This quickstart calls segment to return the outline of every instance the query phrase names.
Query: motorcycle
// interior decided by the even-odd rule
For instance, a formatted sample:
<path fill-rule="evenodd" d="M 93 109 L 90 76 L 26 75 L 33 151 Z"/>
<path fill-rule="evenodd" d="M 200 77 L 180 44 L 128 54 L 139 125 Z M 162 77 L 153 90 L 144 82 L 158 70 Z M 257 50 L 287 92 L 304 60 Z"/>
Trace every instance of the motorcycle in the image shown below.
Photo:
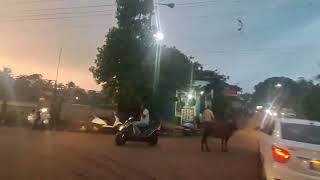
<path fill-rule="evenodd" d="M 133 122 L 135 122 L 133 118 L 131 117 L 122 125 L 121 125 L 115 137 L 115 141 L 116 145 L 120 146 L 124 145 L 127 141 L 135 141 L 146 142 L 150 144 L 151 145 L 156 145 L 158 142 L 158 137 L 160 132 L 161 124 L 160 122 L 150 122 L 148 126 L 144 127 L 139 127 Z"/>
<path fill-rule="evenodd" d="M 182 128 L 182 131 L 184 136 L 192 136 L 197 134 L 197 130 L 194 124 L 189 122 L 185 123 L 182 125 L 183 130 Z"/>
<path fill-rule="evenodd" d="M 95 132 L 104 132 L 110 130 L 114 131 L 112 132 L 117 132 L 119 128 L 122 124 L 122 123 L 117 116 L 113 113 L 114 121 L 110 118 L 98 116 L 94 116 L 92 120 L 91 120 L 89 125 L 82 124 L 80 128 L 81 131 L 84 131 L 91 130 Z"/>
<path fill-rule="evenodd" d="M 96 116 L 94 118 L 91 122 L 94 124 L 94 127 L 93 127 L 95 131 L 100 131 L 98 130 L 102 131 L 110 129 L 116 132 L 117 132 L 119 128 L 122 124 L 119 119 L 116 115 L 113 115 L 115 119 L 115 120 L 116 121 L 112 122 L 107 118 Z"/>
<path fill-rule="evenodd" d="M 27 118 L 27 119 L 31 125 L 32 127 L 32 129 L 44 129 L 49 127 L 50 120 L 51 116 L 50 118 L 50 112 L 49 114 L 48 108 L 42 108 L 39 110 L 40 116 L 40 120 L 38 121 L 36 121 L 37 117 L 37 115 L 33 113 L 29 114 Z"/>

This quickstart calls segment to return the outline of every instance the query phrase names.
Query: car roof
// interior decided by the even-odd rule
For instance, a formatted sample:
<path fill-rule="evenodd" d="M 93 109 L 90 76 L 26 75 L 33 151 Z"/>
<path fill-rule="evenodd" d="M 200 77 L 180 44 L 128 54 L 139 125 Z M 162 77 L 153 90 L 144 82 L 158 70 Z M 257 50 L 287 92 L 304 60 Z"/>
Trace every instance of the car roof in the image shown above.
<path fill-rule="evenodd" d="M 316 121 L 303 119 L 289 118 L 282 118 L 281 117 L 280 122 L 292 124 L 298 124 L 307 125 L 311 125 L 320 126 L 320 122 Z"/>

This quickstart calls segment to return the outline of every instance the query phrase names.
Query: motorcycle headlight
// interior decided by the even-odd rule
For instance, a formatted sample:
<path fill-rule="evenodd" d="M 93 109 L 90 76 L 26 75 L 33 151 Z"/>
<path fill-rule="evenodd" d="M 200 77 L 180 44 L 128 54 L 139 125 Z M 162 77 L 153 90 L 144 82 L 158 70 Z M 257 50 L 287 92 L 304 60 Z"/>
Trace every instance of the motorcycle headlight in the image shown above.
<path fill-rule="evenodd" d="M 43 108 L 40 110 L 43 114 L 44 113 L 48 112 L 48 108 Z"/>

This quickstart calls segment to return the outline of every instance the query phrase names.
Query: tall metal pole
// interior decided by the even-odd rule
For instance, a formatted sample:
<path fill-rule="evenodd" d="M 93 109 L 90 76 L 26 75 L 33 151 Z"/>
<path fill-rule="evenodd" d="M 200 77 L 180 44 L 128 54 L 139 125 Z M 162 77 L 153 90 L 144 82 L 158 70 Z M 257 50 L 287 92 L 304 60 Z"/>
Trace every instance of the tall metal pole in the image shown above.
<path fill-rule="evenodd" d="M 55 82 L 54 87 L 53 96 L 51 100 L 50 114 L 51 116 L 50 125 L 50 129 L 53 129 L 57 123 L 55 122 L 59 120 L 59 115 L 57 107 L 58 102 L 57 99 L 57 83 L 59 72 L 61 59 L 62 49 L 61 47 L 60 50 L 59 55 L 57 68 L 56 73 Z"/>
<path fill-rule="evenodd" d="M 56 71 L 55 84 L 55 88 L 57 88 L 57 83 L 59 72 L 60 64 L 61 60 L 62 48 L 60 48 L 59 56 L 58 61 L 57 70 Z"/>
<path fill-rule="evenodd" d="M 192 90 L 193 84 L 194 68 L 194 64 L 191 60 L 191 70 L 190 83 L 190 92 Z"/>

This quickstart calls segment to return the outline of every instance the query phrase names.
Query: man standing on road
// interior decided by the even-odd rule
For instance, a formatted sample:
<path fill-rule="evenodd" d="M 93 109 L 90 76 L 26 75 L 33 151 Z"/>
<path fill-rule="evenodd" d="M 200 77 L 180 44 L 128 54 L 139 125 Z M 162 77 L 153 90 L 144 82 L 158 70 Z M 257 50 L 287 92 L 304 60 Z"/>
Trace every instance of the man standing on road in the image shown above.
<path fill-rule="evenodd" d="M 203 135 L 201 141 L 201 149 L 202 153 L 204 150 L 204 144 L 208 152 L 210 151 L 210 150 L 207 143 L 207 137 L 211 134 L 213 129 L 213 125 L 215 122 L 215 117 L 212 111 L 209 106 L 207 106 L 203 113 L 202 121 L 203 127 Z"/>
<path fill-rule="evenodd" d="M 215 122 L 215 117 L 212 111 L 209 106 L 207 106 L 203 113 L 203 118 L 202 118 L 204 125 L 205 126 L 210 123 L 210 124 L 214 122 Z"/>

